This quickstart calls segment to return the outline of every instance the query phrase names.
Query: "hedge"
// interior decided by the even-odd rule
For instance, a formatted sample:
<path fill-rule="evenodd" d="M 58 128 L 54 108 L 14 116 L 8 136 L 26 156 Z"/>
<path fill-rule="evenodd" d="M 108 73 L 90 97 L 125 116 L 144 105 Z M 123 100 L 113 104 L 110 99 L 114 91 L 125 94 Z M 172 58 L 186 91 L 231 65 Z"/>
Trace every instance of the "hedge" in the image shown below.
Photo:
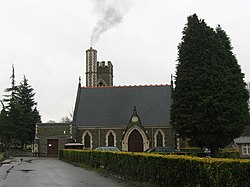
<path fill-rule="evenodd" d="M 168 186 L 173 187 L 178 186 L 217 187 L 226 186 L 230 187 L 234 186 L 247 187 L 250 183 L 250 160 L 228 159 L 202 158 L 188 156 L 151 154 L 147 153 L 109 152 L 78 150 L 63 150 L 61 155 L 64 160 L 72 163 L 90 165 L 88 166 L 97 167 L 102 166 L 107 170 L 119 175 L 125 176 L 134 180 L 154 183 L 163 186 Z"/>
<path fill-rule="evenodd" d="M 4 153 L 2 152 L 0 152 L 0 160 L 1 162 L 4 158 Z"/>
<path fill-rule="evenodd" d="M 240 155 L 239 151 L 235 150 L 231 148 L 223 148 L 225 149 L 220 149 L 219 157 L 222 158 L 239 158 L 240 156 Z M 201 157 L 205 157 L 209 154 L 205 153 L 204 149 L 196 148 L 184 148 L 186 149 L 181 149 L 181 154 L 186 153 L 186 155 L 189 155 Z"/>

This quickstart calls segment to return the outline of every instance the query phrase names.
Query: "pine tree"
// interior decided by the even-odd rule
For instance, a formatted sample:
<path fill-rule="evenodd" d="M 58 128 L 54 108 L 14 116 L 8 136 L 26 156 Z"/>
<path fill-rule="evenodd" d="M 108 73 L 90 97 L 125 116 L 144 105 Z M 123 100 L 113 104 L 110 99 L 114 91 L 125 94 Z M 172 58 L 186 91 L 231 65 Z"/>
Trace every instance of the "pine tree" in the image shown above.
<path fill-rule="evenodd" d="M 17 127 L 22 133 L 19 134 L 19 139 L 23 148 L 24 144 L 30 143 L 34 140 L 35 130 L 35 124 L 42 121 L 36 107 L 37 103 L 34 100 L 35 92 L 34 94 L 33 89 L 28 83 L 28 81 L 25 76 L 24 76 L 23 80 L 18 87 L 17 98 L 18 103 L 20 107 L 20 115 L 18 127 Z"/>
<path fill-rule="evenodd" d="M 172 97 L 173 101 L 171 111 L 171 122 L 173 127 L 181 137 L 188 138 L 190 145 L 201 147 L 206 147 L 210 148 L 213 156 L 218 157 L 219 149 L 229 144 L 235 138 L 239 136 L 249 121 L 249 114 L 247 104 L 248 96 L 243 79 L 244 77 L 235 57 L 232 52 L 231 42 L 229 38 L 219 25 L 216 29 L 216 31 L 208 26 L 203 20 L 199 20 L 196 14 L 188 17 L 188 23 L 184 29 L 182 41 L 178 47 L 178 61 L 176 74 L 175 87 Z"/>

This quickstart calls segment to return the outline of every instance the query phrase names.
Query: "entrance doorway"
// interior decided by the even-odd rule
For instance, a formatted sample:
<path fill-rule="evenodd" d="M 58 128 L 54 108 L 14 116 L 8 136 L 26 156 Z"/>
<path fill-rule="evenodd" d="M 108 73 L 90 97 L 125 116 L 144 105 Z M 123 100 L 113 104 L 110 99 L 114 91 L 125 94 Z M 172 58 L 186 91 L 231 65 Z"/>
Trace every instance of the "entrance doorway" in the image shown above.
<path fill-rule="evenodd" d="M 140 133 L 136 130 L 136 129 L 132 131 L 128 139 L 128 151 L 131 152 L 143 152 L 143 139 Z"/>
<path fill-rule="evenodd" d="M 53 156 L 58 156 L 58 139 L 48 139 L 47 142 L 47 156 L 51 156 L 55 157 Z"/>

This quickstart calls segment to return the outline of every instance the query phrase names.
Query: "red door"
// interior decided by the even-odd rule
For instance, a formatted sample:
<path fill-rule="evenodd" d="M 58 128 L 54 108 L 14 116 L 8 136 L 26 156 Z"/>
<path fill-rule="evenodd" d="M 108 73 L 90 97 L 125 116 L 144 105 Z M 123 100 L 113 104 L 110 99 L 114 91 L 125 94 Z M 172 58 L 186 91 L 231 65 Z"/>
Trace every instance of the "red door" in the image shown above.
<path fill-rule="evenodd" d="M 143 139 L 141 135 L 137 130 L 133 130 L 130 135 L 128 141 L 128 151 L 133 152 L 143 152 Z"/>
<path fill-rule="evenodd" d="M 47 156 L 58 156 L 58 139 L 48 139 L 47 142 Z"/>

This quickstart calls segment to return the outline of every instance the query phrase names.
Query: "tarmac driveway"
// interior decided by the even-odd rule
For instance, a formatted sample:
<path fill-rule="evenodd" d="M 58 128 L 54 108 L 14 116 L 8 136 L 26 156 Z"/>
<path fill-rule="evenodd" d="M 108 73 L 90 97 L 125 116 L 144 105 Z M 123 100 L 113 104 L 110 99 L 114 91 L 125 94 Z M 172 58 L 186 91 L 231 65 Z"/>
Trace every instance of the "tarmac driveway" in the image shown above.
<path fill-rule="evenodd" d="M 5 161 L 0 168 L 0 187 L 121 187 L 125 187 L 131 186 L 116 179 L 111 178 L 103 176 L 93 171 L 86 170 L 82 168 L 76 167 L 72 165 L 55 158 L 23 157 L 19 157 L 9 160 Z"/>

